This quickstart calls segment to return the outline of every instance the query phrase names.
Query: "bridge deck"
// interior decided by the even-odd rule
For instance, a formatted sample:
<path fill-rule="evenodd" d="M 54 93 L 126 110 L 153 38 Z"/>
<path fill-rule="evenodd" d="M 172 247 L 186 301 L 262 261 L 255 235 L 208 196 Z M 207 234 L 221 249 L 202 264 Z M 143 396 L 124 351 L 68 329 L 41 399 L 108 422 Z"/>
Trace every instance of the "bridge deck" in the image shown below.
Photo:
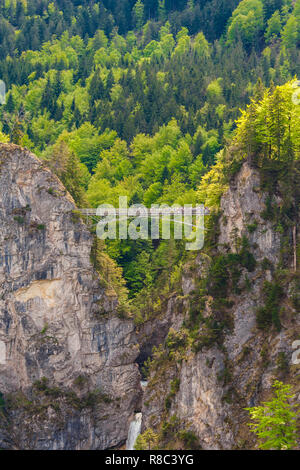
<path fill-rule="evenodd" d="M 132 209 L 128 208 L 129 209 L 102 209 L 102 214 L 100 215 L 99 214 L 97 209 L 86 208 L 78 209 L 83 215 L 90 216 L 99 216 L 106 215 L 104 216 L 112 215 L 117 217 L 122 216 L 127 216 L 132 217 L 138 215 L 148 217 L 167 215 L 205 215 L 209 215 L 211 211 L 207 208 L 198 208 L 198 209 L 194 207 L 189 209 L 187 208 L 181 207 L 179 208 L 153 208 L 149 209 L 145 208 L 141 208 L 140 210 L 136 208 Z M 133 216 L 132 210 L 134 210 L 134 214 Z"/>

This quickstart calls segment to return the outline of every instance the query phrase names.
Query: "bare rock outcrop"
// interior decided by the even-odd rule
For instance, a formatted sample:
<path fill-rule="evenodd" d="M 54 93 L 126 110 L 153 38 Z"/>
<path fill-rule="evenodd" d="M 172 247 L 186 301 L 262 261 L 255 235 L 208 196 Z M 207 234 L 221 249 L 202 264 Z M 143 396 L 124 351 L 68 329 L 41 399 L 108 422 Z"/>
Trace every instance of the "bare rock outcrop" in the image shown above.
<path fill-rule="evenodd" d="M 211 295 L 202 300 L 203 282 L 207 277 L 207 256 L 200 253 L 191 264 L 189 274 L 183 272 L 182 285 L 183 296 L 173 294 L 166 310 L 166 316 L 176 318 L 170 326 L 175 331 L 182 331 L 182 336 L 177 336 L 177 353 L 164 342 L 156 363 L 152 368 L 143 401 L 143 430 L 151 427 L 156 430 L 174 415 L 181 421 L 181 428 L 193 431 L 202 449 L 225 449 L 254 448 L 254 439 L 247 426 L 249 415 L 245 408 L 256 405 L 270 396 L 271 386 L 275 378 L 293 385 L 297 400 L 300 392 L 299 367 L 292 360 L 295 349 L 293 345 L 300 335 L 300 321 L 297 301 L 300 293 L 299 273 L 294 272 L 292 258 L 286 260 L 285 270 L 278 268 L 282 244 L 281 235 L 272 221 L 262 217 L 268 195 L 261 190 L 259 171 L 245 162 L 221 200 L 221 209 L 218 226 L 218 249 L 211 258 L 237 252 L 237 242 L 245 235 L 249 244 L 249 250 L 257 262 L 253 270 L 241 269 L 241 274 L 237 282 L 227 294 L 227 304 L 225 308 L 218 304 L 224 310 L 229 326 L 224 327 L 222 342 L 218 344 L 208 335 L 199 350 L 190 347 L 189 339 L 179 355 L 180 342 L 185 333 L 186 325 L 194 302 L 196 315 L 201 314 L 203 319 L 211 317 L 211 307 L 215 300 Z M 264 288 L 266 280 L 274 291 L 281 289 L 279 306 L 280 328 L 271 324 L 263 329 L 257 327 L 257 310 L 265 305 L 266 299 Z M 198 335 L 203 335 L 205 321 L 200 324 Z M 276 285 L 278 275 L 281 280 L 281 287 Z M 276 202 L 280 205 L 280 197 L 275 197 Z M 292 244 L 292 233 L 285 233 L 290 238 Z M 196 334 L 195 327 L 192 334 Z"/>
<path fill-rule="evenodd" d="M 120 446 L 126 439 L 130 420 L 140 393 L 139 374 L 135 360 L 139 351 L 132 321 L 119 318 L 116 312 L 117 298 L 106 293 L 90 260 L 92 236 L 75 211 L 74 202 L 58 179 L 30 152 L 14 145 L 0 144 L 0 391 L 3 396 L 1 412 L 0 447 L 47 449 L 102 449 Z"/>

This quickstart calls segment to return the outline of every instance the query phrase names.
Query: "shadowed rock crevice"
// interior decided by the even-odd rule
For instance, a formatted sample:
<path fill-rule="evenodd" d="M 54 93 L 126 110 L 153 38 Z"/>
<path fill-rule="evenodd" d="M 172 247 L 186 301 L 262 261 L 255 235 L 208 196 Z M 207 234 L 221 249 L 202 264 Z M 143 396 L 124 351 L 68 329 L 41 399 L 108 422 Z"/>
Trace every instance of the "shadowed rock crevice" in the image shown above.
<path fill-rule="evenodd" d="M 99 281 L 99 276 L 91 264 L 90 255 L 93 238 L 83 222 L 74 216 L 75 204 L 58 179 L 30 152 L 14 145 L 0 143 L 0 392 L 4 395 L 5 408 L 1 408 L 0 435 L 0 448 L 67 449 L 102 449 L 116 447 L 126 441 L 129 424 L 140 396 L 140 375 L 135 361 L 139 351 L 133 324 L 130 319 L 120 319 L 117 314 L 118 299 L 111 293 L 107 294 Z"/>

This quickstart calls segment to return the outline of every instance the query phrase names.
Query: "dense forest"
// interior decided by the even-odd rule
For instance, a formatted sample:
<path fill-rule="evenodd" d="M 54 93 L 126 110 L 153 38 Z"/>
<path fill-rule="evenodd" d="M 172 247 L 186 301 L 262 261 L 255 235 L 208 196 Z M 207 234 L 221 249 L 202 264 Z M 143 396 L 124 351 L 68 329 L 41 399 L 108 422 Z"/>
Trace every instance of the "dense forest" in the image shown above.
<path fill-rule="evenodd" d="M 223 187 L 219 171 L 229 144 L 244 127 L 237 119 L 244 119 L 240 112 L 253 100 L 260 101 L 267 89 L 290 82 L 300 75 L 300 0 L 177 0 L 125 0 L 94 2 L 59 0 L 50 3 L 45 0 L 0 0 L 0 76 L 7 86 L 6 104 L 0 107 L 0 141 L 12 141 L 33 150 L 59 176 L 79 206 L 95 207 L 104 202 L 117 204 L 119 195 L 127 195 L 129 203 L 143 203 L 148 207 L 154 203 L 187 203 L 206 202 L 207 185 L 210 184 L 208 206 L 214 206 Z M 105 249 L 123 270 L 130 297 L 148 298 L 159 285 L 170 285 L 185 254 L 182 242 L 164 241 L 158 244 L 143 240 L 121 242 L 117 240 L 107 242 Z M 112 268 L 116 282 L 122 283 L 118 269 Z"/>

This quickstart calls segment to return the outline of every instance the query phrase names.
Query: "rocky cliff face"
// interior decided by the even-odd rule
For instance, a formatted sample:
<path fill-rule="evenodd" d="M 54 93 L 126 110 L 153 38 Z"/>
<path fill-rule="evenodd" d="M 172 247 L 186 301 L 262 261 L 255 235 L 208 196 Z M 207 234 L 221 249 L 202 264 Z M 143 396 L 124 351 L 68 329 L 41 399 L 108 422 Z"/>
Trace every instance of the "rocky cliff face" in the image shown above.
<path fill-rule="evenodd" d="M 0 448 L 64 449 L 103 449 L 118 446 L 126 440 L 129 424 L 140 394 L 139 374 L 135 361 L 138 354 L 138 347 L 132 321 L 119 319 L 116 313 L 117 297 L 107 295 L 90 261 L 92 238 L 86 227 L 74 212 L 75 206 L 73 201 L 57 178 L 31 153 L 14 145 L 0 144 L 0 391 L 3 395 L 1 413 Z"/>
<path fill-rule="evenodd" d="M 171 324 L 172 342 L 166 339 L 150 369 L 149 383 L 143 399 L 143 429 L 151 427 L 157 432 L 165 422 L 170 424 L 170 417 L 176 415 L 180 423 L 179 428 L 192 431 L 203 449 L 222 449 L 253 448 L 254 442 L 246 424 L 250 418 L 244 407 L 256 405 L 269 396 L 272 382 L 276 378 L 292 384 L 298 398 L 300 392 L 299 365 L 292 364 L 293 342 L 300 338 L 300 323 L 298 303 L 300 289 L 299 274 L 293 271 L 292 257 L 287 259 L 284 268 L 278 266 L 282 249 L 282 235 L 271 220 L 266 220 L 261 216 L 265 210 L 268 196 L 261 190 L 259 172 L 245 162 L 221 200 L 221 209 L 218 226 L 219 236 L 217 249 L 210 257 L 201 252 L 183 273 L 181 294 L 170 299 L 165 316 L 170 319 L 170 309 L 174 312 Z M 210 267 L 218 258 L 229 253 L 235 254 L 243 237 L 248 239 L 247 257 L 253 261 L 251 268 L 241 267 L 239 275 L 229 285 L 225 307 L 223 299 L 219 299 L 218 292 L 204 291 L 203 287 L 209 280 L 208 274 Z M 273 305 L 279 312 L 281 327 L 274 325 L 271 318 L 266 328 L 258 328 L 257 312 L 260 307 L 265 308 L 264 315 L 268 315 L 266 281 L 270 289 L 275 288 L 275 292 L 280 292 L 277 306 Z M 227 320 L 218 339 L 212 330 L 207 328 L 216 318 L 222 325 L 222 317 Z M 193 327 L 192 334 L 187 333 L 189 317 L 195 313 L 203 318 L 197 328 Z M 201 337 L 201 346 L 196 348 L 191 346 L 194 336 Z M 292 246 L 292 232 L 286 235 Z M 167 435 L 169 427 L 165 425 L 163 435 Z M 278 196 L 274 201 L 280 205 L 281 201 Z M 169 445 L 174 445 L 174 434 Z M 231 256 L 230 261 L 238 259 Z"/>
<path fill-rule="evenodd" d="M 121 446 L 126 440 L 130 421 L 141 406 L 140 376 L 135 361 L 142 361 L 150 354 L 150 347 L 162 345 L 155 354 L 142 404 L 143 430 L 150 427 L 157 431 L 162 429 L 169 448 L 182 447 L 182 440 L 177 431 L 191 431 L 198 441 L 197 446 L 206 449 L 253 448 L 254 442 L 246 424 L 249 419 L 244 407 L 256 405 L 268 397 L 273 380 L 277 378 L 292 384 L 297 396 L 300 394 L 299 365 L 292 364 L 293 342 L 300 338 L 300 275 L 293 268 L 293 257 L 285 245 L 293 246 L 292 229 L 283 234 L 274 221 L 264 216 L 269 196 L 262 191 L 259 171 L 246 162 L 232 181 L 228 190 L 222 197 L 220 214 L 216 230 L 218 234 L 217 248 L 200 252 L 184 266 L 180 291 L 173 292 L 159 315 L 134 329 L 132 321 L 117 317 L 117 298 L 105 290 L 90 260 L 92 236 L 74 210 L 74 203 L 61 184 L 31 153 L 16 146 L 1 144 L 0 151 L 0 448 L 67 449 L 104 449 Z M 272 201 L 280 207 L 283 200 L 275 195 Z M 139 356 L 138 340 L 142 348 Z"/>

